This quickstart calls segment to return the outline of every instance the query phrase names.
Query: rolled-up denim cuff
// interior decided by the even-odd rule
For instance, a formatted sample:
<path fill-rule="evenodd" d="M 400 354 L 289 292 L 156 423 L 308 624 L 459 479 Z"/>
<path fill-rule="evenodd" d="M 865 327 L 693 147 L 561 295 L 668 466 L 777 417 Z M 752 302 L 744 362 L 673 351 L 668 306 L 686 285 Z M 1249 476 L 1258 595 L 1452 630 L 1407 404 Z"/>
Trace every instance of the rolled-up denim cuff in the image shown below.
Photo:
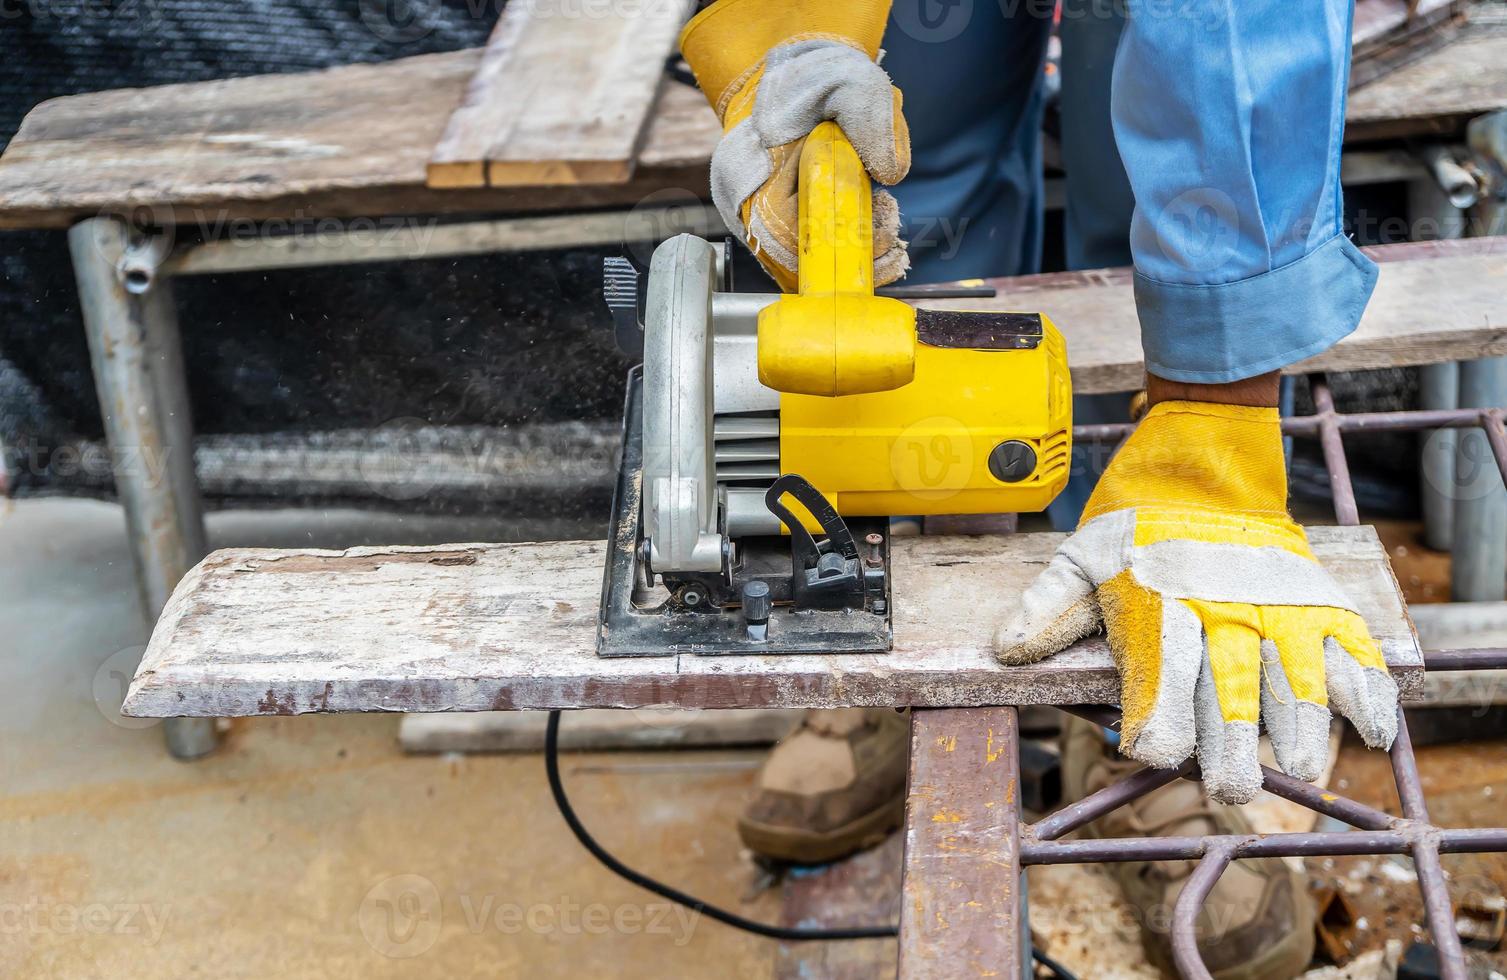
<path fill-rule="evenodd" d="M 1194 285 L 1161 282 L 1135 274 L 1134 287 L 1147 371 L 1164 379 L 1194 383 L 1223 383 L 1273 371 L 1326 349 L 1355 330 L 1379 275 L 1377 266 L 1340 233 L 1300 260 L 1256 276 L 1226 284 Z"/>

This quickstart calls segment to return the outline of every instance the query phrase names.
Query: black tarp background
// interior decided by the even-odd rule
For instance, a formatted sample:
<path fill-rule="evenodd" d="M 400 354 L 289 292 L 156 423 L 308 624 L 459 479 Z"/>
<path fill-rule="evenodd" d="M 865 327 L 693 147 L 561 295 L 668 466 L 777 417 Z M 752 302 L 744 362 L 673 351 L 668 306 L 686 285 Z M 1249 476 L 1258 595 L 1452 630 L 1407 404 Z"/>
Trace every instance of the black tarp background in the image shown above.
<path fill-rule="evenodd" d="M 380 425 L 396 418 L 488 426 L 578 418 L 611 418 L 619 414 L 625 361 L 616 354 L 600 301 L 600 251 L 566 251 L 193 278 L 175 283 L 196 425 L 200 434 L 297 432 Z M 384 60 L 484 44 L 501 8 L 497 0 L 0 0 L 0 146 L 9 141 L 27 110 L 44 99 L 89 91 L 279 72 Z M 17 490 L 66 489 L 69 476 L 48 466 L 48 449 L 102 433 L 63 232 L 0 233 L 0 441 L 12 449 L 11 480 Z"/>

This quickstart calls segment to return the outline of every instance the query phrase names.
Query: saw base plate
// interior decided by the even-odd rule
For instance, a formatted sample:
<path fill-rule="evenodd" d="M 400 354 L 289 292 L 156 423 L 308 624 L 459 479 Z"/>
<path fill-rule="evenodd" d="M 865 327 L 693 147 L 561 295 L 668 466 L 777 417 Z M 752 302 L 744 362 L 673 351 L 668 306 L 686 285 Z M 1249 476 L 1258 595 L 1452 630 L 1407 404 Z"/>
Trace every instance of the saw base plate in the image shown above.
<path fill-rule="evenodd" d="M 642 371 L 636 366 L 629 374 L 624 415 L 623 449 L 614 497 L 613 518 L 597 631 L 597 654 L 604 657 L 670 656 L 679 654 L 732 655 L 886 653 L 892 646 L 887 541 L 885 548 L 885 611 L 797 609 L 778 600 L 789 593 L 792 564 L 789 542 L 782 538 L 757 538 L 735 543 L 734 586 L 751 577 L 766 580 L 775 599 L 764 640 L 751 639 L 740 607 L 714 607 L 704 611 L 683 609 L 660 589 L 657 597 L 649 587 L 647 571 L 641 563 Z M 855 520 L 851 528 L 860 536 L 871 528 Z"/>

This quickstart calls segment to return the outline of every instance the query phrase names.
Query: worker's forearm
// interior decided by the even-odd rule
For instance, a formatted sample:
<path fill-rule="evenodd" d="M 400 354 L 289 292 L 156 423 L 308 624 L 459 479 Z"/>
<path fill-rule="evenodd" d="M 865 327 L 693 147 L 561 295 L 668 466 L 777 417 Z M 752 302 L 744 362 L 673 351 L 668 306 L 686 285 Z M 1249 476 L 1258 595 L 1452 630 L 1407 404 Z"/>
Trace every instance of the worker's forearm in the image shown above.
<path fill-rule="evenodd" d="M 1149 405 L 1172 400 L 1186 400 L 1255 407 L 1276 407 L 1278 403 L 1280 380 L 1280 372 L 1274 371 L 1252 377 L 1226 383 L 1200 384 L 1170 380 L 1147 374 L 1147 394 Z"/>
<path fill-rule="evenodd" d="M 1189 383 L 1220 383 L 1279 369 L 1327 348 L 1355 329 L 1376 280 L 1377 268 L 1344 234 L 1338 175 L 1351 37 L 1349 0 L 1309 0 L 1300 4 L 1244 4 L 1221 0 L 1185 0 L 1174 14 L 1133 3 L 1115 60 L 1112 102 L 1117 147 L 1137 200 L 1130 241 L 1136 270 L 1135 292 L 1148 371 Z"/>

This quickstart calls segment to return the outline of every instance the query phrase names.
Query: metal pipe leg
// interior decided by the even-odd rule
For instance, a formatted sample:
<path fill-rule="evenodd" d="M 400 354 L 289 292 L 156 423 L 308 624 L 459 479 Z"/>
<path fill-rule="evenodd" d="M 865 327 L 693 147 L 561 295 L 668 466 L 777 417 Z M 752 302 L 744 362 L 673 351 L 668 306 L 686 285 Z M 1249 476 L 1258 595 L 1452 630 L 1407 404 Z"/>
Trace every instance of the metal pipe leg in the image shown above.
<path fill-rule="evenodd" d="M 1456 601 L 1493 601 L 1507 598 L 1507 496 L 1484 430 L 1473 428 L 1460 430 L 1457 439 L 1452 576 L 1452 599 Z M 1459 400 L 1461 408 L 1507 407 L 1507 358 L 1499 357 L 1460 363 Z"/>
<path fill-rule="evenodd" d="M 131 228 L 115 217 L 100 217 L 79 222 L 68 234 L 91 359 L 118 495 L 124 510 L 146 621 L 154 623 L 179 580 L 206 552 L 206 538 L 192 455 L 192 429 L 178 326 L 167 277 L 152 274 L 153 260 L 164 254 L 164 237 L 147 235 L 133 242 Z M 210 752 L 218 741 L 213 718 L 168 719 L 163 727 L 169 752 L 178 759 L 195 759 Z"/>
<path fill-rule="evenodd" d="M 1439 429 L 1425 433 L 1421 438 L 1422 502 L 1425 542 L 1432 548 L 1447 552 L 1452 546 L 1455 493 L 1455 458 L 1458 434 L 1452 429 Z M 1437 176 L 1438 168 L 1431 165 L 1429 175 L 1408 184 L 1408 205 L 1413 224 L 1411 237 L 1415 240 L 1459 239 L 1466 232 L 1466 216 Z M 1420 368 L 1421 409 L 1452 409 L 1458 406 L 1458 364 L 1446 363 Z M 1425 158 L 1438 160 L 1437 147 L 1424 152 Z"/>
<path fill-rule="evenodd" d="M 1425 431 L 1420 437 L 1421 473 L 1421 495 L 1425 542 L 1431 549 L 1447 552 L 1453 546 L 1454 488 L 1458 430 L 1446 428 Z M 1420 408 L 1426 410 L 1458 408 L 1459 365 L 1454 362 L 1420 367 Z"/>

